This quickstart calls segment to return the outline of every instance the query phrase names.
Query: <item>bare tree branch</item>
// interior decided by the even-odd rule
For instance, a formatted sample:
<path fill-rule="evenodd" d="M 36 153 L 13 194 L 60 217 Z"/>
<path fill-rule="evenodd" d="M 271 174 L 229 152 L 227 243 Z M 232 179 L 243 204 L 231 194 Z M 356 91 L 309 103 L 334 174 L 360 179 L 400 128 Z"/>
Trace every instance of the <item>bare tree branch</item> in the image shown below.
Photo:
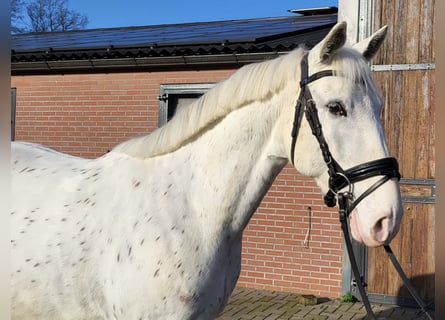
<path fill-rule="evenodd" d="M 83 29 L 87 26 L 89 21 L 87 16 L 79 13 L 76 11 L 68 8 L 68 0 L 34 0 L 25 6 L 22 0 L 11 0 L 11 7 L 15 1 L 17 8 L 21 7 L 22 11 L 24 7 L 26 7 L 27 16 L 29 20 L 24 23 L 24 28 L 13 28 L 12 32 L 48 32 L 74 30 Z M 17 9 L 16 12 L 16 17 L 21 17 L 21 11 Z M 15 26 L 14 21 L 11 20 L 13 26 Z"/>
<path fill-rule="evenodd" d="M 11 28 L 11 32 L 14 33 L 20 33 L 24 32 L 24 31 L 23 27 L 19 26 L 23 24 L 23 9 L 25 5 L 24 1 L 22 0 L 11 0 L 10 5 Z"/>

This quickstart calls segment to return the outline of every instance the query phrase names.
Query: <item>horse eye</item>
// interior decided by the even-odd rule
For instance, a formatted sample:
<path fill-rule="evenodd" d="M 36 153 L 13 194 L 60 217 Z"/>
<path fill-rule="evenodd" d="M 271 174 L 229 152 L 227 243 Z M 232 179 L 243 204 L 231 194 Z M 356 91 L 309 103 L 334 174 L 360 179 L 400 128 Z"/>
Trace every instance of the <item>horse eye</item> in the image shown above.
<path fill-rule="evenodd" d="M 340 102 L 332 102 L 328 104 L 327 107 L 328 108 L 330 113 L 336 116 L 342 116 L 346 117 L 347 115 L 347 113 L 343 106 Z"/>

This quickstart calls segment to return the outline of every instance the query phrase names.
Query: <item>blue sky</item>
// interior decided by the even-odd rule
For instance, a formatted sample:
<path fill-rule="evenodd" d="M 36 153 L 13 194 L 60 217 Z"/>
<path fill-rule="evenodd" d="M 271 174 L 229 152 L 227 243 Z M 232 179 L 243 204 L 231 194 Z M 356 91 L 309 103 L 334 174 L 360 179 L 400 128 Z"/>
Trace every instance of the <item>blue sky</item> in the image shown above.
<path fill-rule="evenodd" d="M 112 1 L 107 0 L 69 0 L 69 7 L 89 17 L 90 22 L 86 29 L 151 25 L 194 22 L 255 18 L 286 16 L 293 14 L 286 11 L 292 9 L 309 8 L 329 6 L 338 6 L 338 0 L 296 0 L 292 1 L 286 0 L 220 0 L 216 1 L 206 0 L 171 0 L 167 1 L 141 0 Z"/>

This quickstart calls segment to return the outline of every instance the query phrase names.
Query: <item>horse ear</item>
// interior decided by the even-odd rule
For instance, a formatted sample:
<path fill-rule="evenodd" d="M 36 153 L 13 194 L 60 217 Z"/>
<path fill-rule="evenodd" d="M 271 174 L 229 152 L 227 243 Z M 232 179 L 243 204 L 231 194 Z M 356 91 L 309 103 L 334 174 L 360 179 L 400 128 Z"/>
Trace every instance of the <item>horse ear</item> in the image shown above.
<path fill-rule="evenodd" d="M 331 30 L 324 39 L 315 46 L 311 51 L 318 55 L 319 61 L 326 64 L 330 62 L 335 52 L 339 49 L 345 44 L 346 40 L 346 30 L 347 24 L 344 20 L 343 22 L 337 23 Z"/>
<path fill-rule="evenodd" d="M 374 57 L 384 40 L 386 36 L 387 32 L 387 26 L 384 26 L 369 37 L 357 43 L 353 46 L 356 49 L 360 52 L 361 52 L 365 59 L 369 61 Z"/>

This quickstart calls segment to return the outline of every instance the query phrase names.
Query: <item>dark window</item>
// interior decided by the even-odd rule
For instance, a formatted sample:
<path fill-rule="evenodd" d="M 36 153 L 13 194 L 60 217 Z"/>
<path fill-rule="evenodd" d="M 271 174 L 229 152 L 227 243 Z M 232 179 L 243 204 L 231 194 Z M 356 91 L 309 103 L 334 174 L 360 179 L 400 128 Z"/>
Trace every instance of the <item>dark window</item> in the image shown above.
<path fill-rule="evenodd" d="M 216 84 L 163 84 L 160 88 L 160 94 L 159 98 L 160 102 L 159 123 L 159 126 L 161 126 L 168 122 L 173 116 L 177 110 L 188 105 L 198 98 L 214 86 Z"/>

